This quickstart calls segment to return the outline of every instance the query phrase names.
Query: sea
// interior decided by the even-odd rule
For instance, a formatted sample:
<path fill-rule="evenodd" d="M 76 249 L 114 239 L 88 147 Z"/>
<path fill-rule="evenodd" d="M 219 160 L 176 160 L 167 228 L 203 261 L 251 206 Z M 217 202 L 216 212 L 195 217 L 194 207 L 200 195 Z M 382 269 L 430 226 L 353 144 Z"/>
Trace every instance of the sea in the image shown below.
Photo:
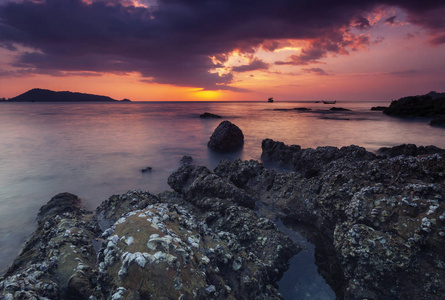
<path fill-rule="evenodd" d="M 307 148 L 358 145 L 375 152 L 381 147 L 389 147 L 407 143 L 419 145 L 435 145 L 445 149 L 444 128 L 430 126 L 427 118 L 401 118 L 386 116 L 380 111 L 370 111 L 373 106 L 388 106 L 390 102 L 367 102 L 339 101 L 335 104 L 326 104 L 307 101 L 241 102 L 165 102 L 69 103 L 0 103 L 0 275 L 4 272 L 19 252 L 27 238 L 36 228 L 35 218 L 39 208 L 58 193 L 69 192 L 79 196 L 87 208 L 94 209 L 110 196 L 136 189 L 158 193 L 169 189 L 166 178 L 177 169 L 183 155 L 192 156 L 194 164 L 204 165 L 212 169 L 223 159 L 261 160 L 261 141 L 266 138 Z M 231 154 L 216 153 L 206 147 L 213 130 L 224 120 L 228 120 L 237 125 L 244 132 L 245 144 L 242 150 Z M 201 119 L 199 115 L 205 112 L 221 115 L 222 119 Z M 330 107 L 344 108 L 350 111 L 330 111 Z M 147 167 L 152 167 L 150 172 L 140 172 Z M 297 110 L 293 108 L 306 108 L 311 110 Z M 307 296 L 308 292 L 303 289 L 301 293 Z"/>

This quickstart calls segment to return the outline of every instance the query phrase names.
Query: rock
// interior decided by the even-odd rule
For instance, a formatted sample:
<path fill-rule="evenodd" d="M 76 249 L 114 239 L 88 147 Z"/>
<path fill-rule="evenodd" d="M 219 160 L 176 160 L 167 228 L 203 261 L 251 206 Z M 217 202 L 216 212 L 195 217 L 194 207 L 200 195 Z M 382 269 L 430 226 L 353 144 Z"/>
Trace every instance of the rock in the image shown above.
<path fill-rule="evenodd" d="M 150 172 L 152 171 L 152 167 L 149 166 L 143 169 L 141 169 L 142 174 L 143 173 Z"/>
<path fill-rule="evenodd" d="M 233 183 L 226 179 L 220 177 L 203 166 L 198 166 L 186 165 L 181 167 L 175 172 L 170 175 L 168 179 L 168 184 L 177 192 L 184 195 L 186 199 L 199 207 L 206 204 L 201 203 L 201 201 L 211 197 L 222 199 L 227 199 L 242 206 L 254 208 L 255 201 L 242 190 L 238 189 Z"/>
<path fill-rule="evenodd" d="M 294 108 L 294 110 L 301 111 L 307 111 L 312 110 L 310 108 L 300 107 L 298 108 Z"/>
<path fill-rule="evenodd" d="M 262 153 L 261 157 L 263 161 L 278 163 L 280 167 L 282 167 L 297 171 L 303 174 L 308 178 L 315 176 L 328 164 L 337 160 L 341 160 L 347 163 L 354 161 L 367 160 L 376 158 L 376 155 L 367 151 L 364 148 L 352 145 L 339 149 L 335 147 L 319 147 L 315 149 L 301 149 L 301 146 L 295 145 L 287 146 L 280 142 L 276 142 L 270 139 L 266 139 L 262 141 Z"/>
<path fill-rule="evenodd" d="M 182 166 L 183 165 L 188 165 L 192 164 L 193 160 L 194 159 L 190 156 L 183 156 L 180 161 L 180 165 Z"/>
<path fill-rule="evenodd" d="M 444 126 L 445 124 L 445 117 L 438 117 L 440 118 L 436 118 L 430 121 L 430 125 L 435 126 Z"/>
<path fill-rule="evenodd" d="M 271 221 L 258 217 L 252 210 L 234 205 L 230 203 L 218 204 L 223 199 L 209 198 L 208 203 L 220 209 L 202 209 L 185 202 L 178 204 L 176 199 L 184 197 L 182 194 L 164 193 L 158 197 L 159 201 L 141 210 L 132 211 L 122 216 L 111 228 L 112 230 L 98 255 L 99 273 L 103 274 L 98 283 L 98 290 L 103 291 L 105 299 L 119 293 L 124 298 L 131 294 L 141 299 L 158 298 L 174 298 L 205 299 L 211 296 L 221 299 L 279 299 L 277 290 L 269 284 L 277 279 L 286 266 L 287 260 L 300 249 L 287 238 L 281 234 Z M 241 282 L 238 278 L 246 278 L 252 276 L 249 282 Z M 232 267 L 236 261 L 237 269 Z M 129 236 L 132 242 L 128 244 Z"/>
<path fill-rule="evenodd" d="M 212 134 L 208 143 L 208 147 L 214 150 L 224 152 L 229 152 L 238 150 L 243 147 L 244 141 L 244 136 L 240 128 L 228 121 L 222 121 Z"/>
<path fill-rule="evenodd" d="M 7 297 L 6 295 L 13 293 L 15 298 L 38 299 L 46 298 L 55 299 L 63 298 L 70 299 L 78 295 L 86 299 L 92 295 L 96 273 L 95 269 L 96 263 L 96 254 L 91 241 L 100 233 L 98 225 L 94 218 L 94 214 L 80 206 L 81 201 L 77 196 L 67 193 L 63 193 L 55 196 L 45 205 L 40 209 L 37 219 L 38 223 L 36 230 L 26 243 L 25 247 L 0 281 L 0 298 Z M 82 281 L 81 286 L 78 282 Z"/>
<path fill-rule="evenodd" d="M 373 107 L 372 106 L 371 111 L 383 111 L 387 109 L 389 107 L 385 106 L 375 106 L 377 107 Z"/>
<path fill-rule="evenodd" d="M 352 110 L 340 107 L 333 107 L 328 110 L 333 111 L 350 111 Z"/>
<path fill-rule="evenodd" d="M 445 115 L 445 93 L 440 94 L 440 93 L 431 92 L 431 93 L 424 95 L 412 96 L 401 98 L 397 100 L 391 102 L 390 106 L 382 112 L 388 115 L 399 116 L 412 116 L 429 117 L 441 115 Z"/>
<path fill-rule="evenodd" d="M 327 154 L 339 151 L 323 147 L 326 152 L 321 158 L 335 158 L 320 168 L 318 176 L 306 178 L 301 175 L 301 168 L 296 168 L 297 172 L 279 172 L 258 167 L 255 172 L 249 173 L 247 182 L 243 184 L 246 191 L 255 192 L 256 197 L 266 206 L 284 216 L 311 224 L 332 238 L 334 247 L 345 275 L 345 299 L 378 299 L 405 298 L 440 299 L 444 297 L 445 291 L 440 279 L 445 276 L 445 263 L 441 249 L 445 246 L 445 202 L 445 154 L 426 154 L 418 156 L 401 156 L 385 159 L 367 155 L 338 157 Z M 270 151 L 266 157 L 288 160 L 293 166 L 295 157 L 289 146 L 269 140 L 264 150 Z M 229 179 L 251 163 L 248 162 L 233 162 L 231 167 L 224 163 L 225 177 Z M 303 151 L 294 145 L 293 149 L 298 153 Z M 309 159 L 304 161 L 309 162 L 314 151 L 309 151 Z M 233 169 L 238 172 L 227 171 Z"/>
<path fill-rule="evenodd" d="M 445 242 L 445 153 L 428 154 L 430 150 L 412 145 L 402 145 L 394 157 L 377 156 L 357 146 L 304 149 L 269 140 L 263 140 L 263 158 L 288 167 L 294 171 L 274 171 L 255 161 L 225 160 L 213 171 L 201 166 L 183 165 L 169 177 L 168 182 L 173 190 L 154 195 L 147 192 L 134 191 L 112 196 L 100 205 L 95 214 L 82 208 L 79 197 L 66 193 L 57 195 L 40 209 L 36 231 L 28 241 L 22 252 L 0 281 L 0 299 L 148 299 L 152 298 L 219 299 L 281 299 L 275 284 L 287 267 L 289 259 L 302 249 L 281 232 L 270 219 L 261 217 L 256 213 L 307 223 L 327 237 L 321 245 L 333 260 L 338 259 L 341 268 L 332 268 L 315 257 L 325 279 L 338 290 L 337 297 L 347 299 L 444 299 L 445 260 L 443 254 Z M 103 240 L 100 250 L 95 254 L 93 242 L 98 239 Z M 334 278 L 344 278 L 344 282 L 335 282 Z M 105 232 L 99 229 L 98 220 Z M 253 211 L 256 202 L 258 210 Z"/>
<path fill-rule="evenodd" d="M 390 158 L 395 157 L 400 155 L 407 156 L 415 156 L 431 154 L 437 153 L 441 153 L 445 152 L 445 149 L 442 149 L 435 146 L 417 146 L 413 144 L 401 144 L 403 145 L 396 146 L 391 148 L 383 147 L 376 152 L 381 155 L 384 155 Z"/>
<path fill-rule="evenodd" d="M 221 118 L 221 116 L 214 114 L 206 112 L 202 114 L 201 113 L 200 118 Z"/>

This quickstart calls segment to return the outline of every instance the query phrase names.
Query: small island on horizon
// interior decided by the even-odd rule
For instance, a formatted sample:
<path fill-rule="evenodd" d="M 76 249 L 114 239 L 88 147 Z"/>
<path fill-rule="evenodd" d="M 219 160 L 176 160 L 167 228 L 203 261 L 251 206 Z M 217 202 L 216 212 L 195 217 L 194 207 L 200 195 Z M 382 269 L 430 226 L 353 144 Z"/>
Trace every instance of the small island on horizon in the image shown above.
<path fill-rule="evenodd" d="M 9 102 L 131 102 L 129 99 L 117 100 L 107 96 L 75 92 L 65 91 L 55 91 L 44 89 L 34 88 L 22 94 L 4 101 Z"/>

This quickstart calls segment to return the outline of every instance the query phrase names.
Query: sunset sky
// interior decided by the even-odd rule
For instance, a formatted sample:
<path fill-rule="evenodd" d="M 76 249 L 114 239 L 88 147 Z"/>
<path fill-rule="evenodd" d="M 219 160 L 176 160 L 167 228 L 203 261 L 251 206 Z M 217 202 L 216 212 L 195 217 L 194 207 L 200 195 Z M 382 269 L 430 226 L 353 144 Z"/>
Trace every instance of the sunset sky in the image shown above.
<path fill-rule="evenodd" d="M 128 98 L 135 101 L 212 100 L 264 100 L 272 96 L 277 100 L 389 100 L 411 95 L 424 94 L 430 91 L 445 92 L 445 0 L 383 0 L 379 1 L 313 0 L 31 0 L 0 0 L 0 97 L 13 97 L 35 87 L 61 91 L 65 90 L 105 95 L 118 99 Z"/>

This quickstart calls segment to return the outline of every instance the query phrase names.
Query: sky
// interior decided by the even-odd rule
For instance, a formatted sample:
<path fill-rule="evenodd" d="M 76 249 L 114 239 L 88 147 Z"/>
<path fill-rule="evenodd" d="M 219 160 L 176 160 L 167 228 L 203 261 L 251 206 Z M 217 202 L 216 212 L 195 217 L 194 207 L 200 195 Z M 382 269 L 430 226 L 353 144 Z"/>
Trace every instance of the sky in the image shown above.
<path fill-rule="evenodd" d="M 0 0 L 0 97 L 11 98 L 33 88 L 43 88 L 58 91 L 70 91 L 106 95 L 116 99 L 128 98 L 134 101 L 233 101 L 264 100 L 272 96 L 276 100 L 391 100 L 410 95 L 426 94 L 430 91 L 445 92 L 445 1 L 441 0 L 335 0 L 77 0 Z"/>

